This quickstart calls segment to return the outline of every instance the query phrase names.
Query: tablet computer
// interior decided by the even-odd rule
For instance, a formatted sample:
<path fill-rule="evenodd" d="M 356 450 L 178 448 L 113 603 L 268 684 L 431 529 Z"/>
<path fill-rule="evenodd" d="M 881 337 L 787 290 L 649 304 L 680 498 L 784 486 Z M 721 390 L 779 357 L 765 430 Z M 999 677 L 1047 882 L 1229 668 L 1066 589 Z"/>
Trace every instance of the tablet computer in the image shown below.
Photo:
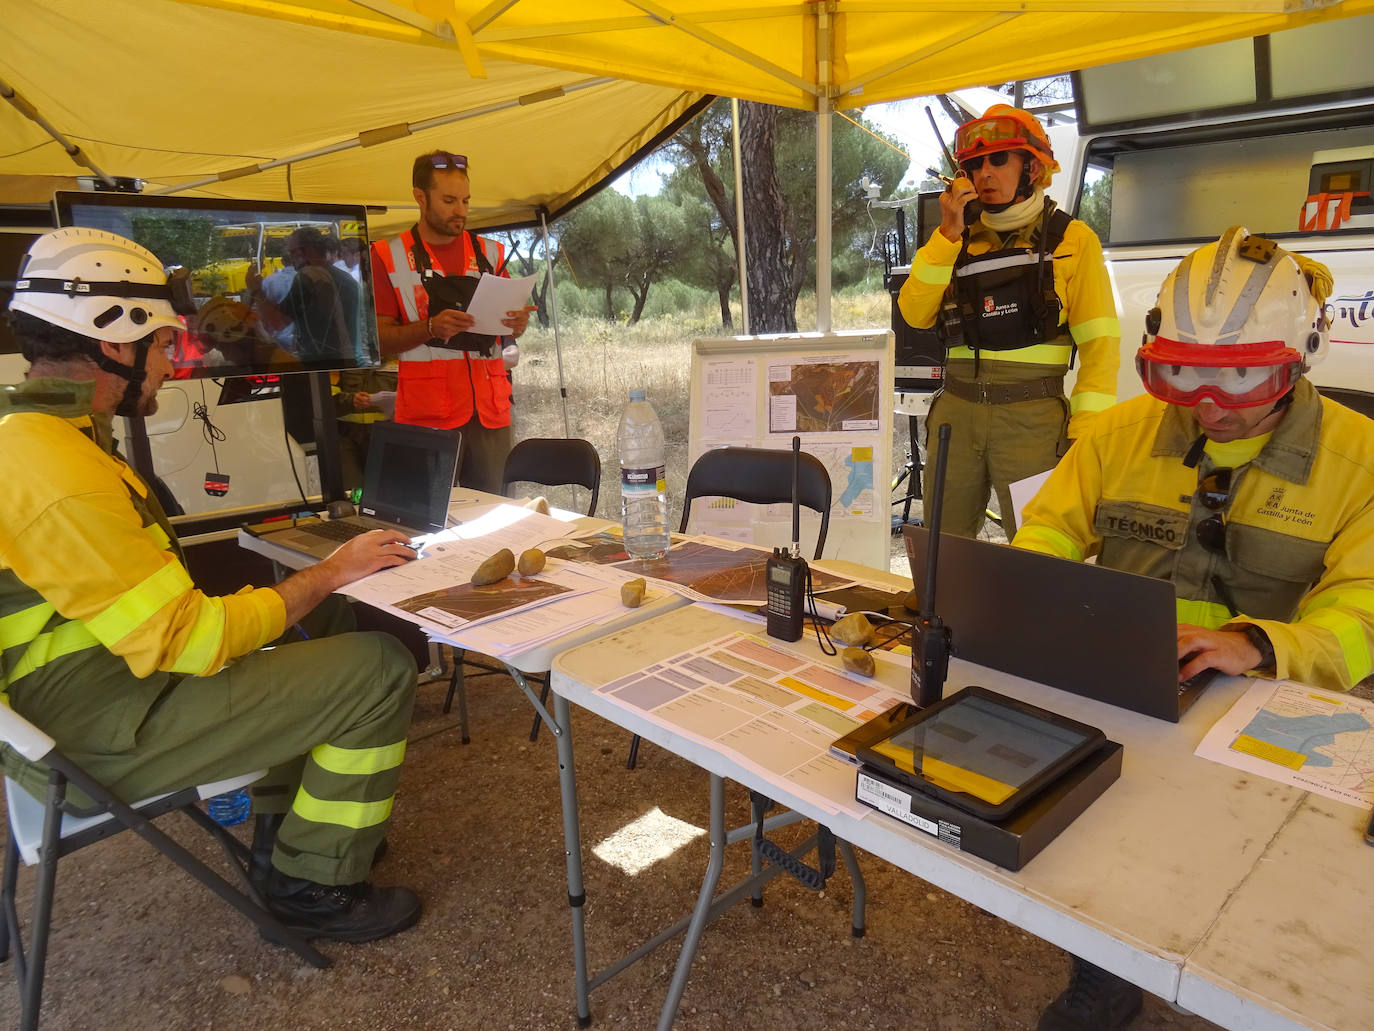
<path fill-rule="evenodd" d="M 1010 815 L 1096 749 L 1106 739 L 1102 730 L 983 688 L 971 685 L 892 724 L 883 737 L 857 749 L 861 761 L 889 773 L 901 782 L 983 818 L 999 820 Z"/>

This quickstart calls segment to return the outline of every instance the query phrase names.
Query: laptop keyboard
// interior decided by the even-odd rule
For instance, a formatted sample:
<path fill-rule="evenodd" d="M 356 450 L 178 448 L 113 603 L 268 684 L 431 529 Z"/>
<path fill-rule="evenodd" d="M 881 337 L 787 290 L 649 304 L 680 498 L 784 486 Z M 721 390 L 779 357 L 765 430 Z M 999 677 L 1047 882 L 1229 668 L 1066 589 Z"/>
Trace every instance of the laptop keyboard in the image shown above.
<path fill-rule="evenodd" d="M 341 542 L 345 542 L 361 534 L 369 531 L 368 527 L 340 521 L 324 521 L 298 527 L 299 530 L 324 538 Z"/>

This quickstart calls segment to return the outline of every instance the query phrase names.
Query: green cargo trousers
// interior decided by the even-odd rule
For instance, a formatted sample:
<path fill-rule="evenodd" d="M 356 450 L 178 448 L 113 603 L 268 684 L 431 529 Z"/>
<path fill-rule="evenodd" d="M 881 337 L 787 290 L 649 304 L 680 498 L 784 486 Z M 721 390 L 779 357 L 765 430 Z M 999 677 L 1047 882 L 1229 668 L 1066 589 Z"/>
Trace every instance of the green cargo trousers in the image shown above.
<path fill-rule="evenodd" d="M 1054 467 L 1067 449 L 1067 404 L 1061 396 L 994 405 L 966 400 L 943 391 L 937 395 L 927 416 L 927 454 L 922 495 L 929 501 L 933 496 L 936 447 L 940 425 L 950 424 L 951 435 L 940 530 L 959 536 L 976 537 L 983 524 L 990 491 L 995 490 L 1008 540 L 1016 533 L 1017 520 L 1009 489 L 1011 483 Z M 1014 377 L 997 377 L 1001 382 L 1015 381 Z M 1045 370 L 1035 370 L 1038 376 L 1046 375 Z"/>
<path fill-rule="evenodd" d="M 376 847 L 384 835 L 403 758 L 416 685 L 415 662 L 405 647 L 388 634 L 372 632 L 320 635 L 352 625 L 351 610 L 336 595 L 303 621 L 312 639 L 265 648 L 238 659 L 212 676 L 173 678 L 141 720 L 131 744 L 100 744 L 98 734 L 87 733 L 92 712 L 73 713 L 84 726 L 70 734 L 51 717 L 44 728 L 73 760 L 123 798 L 130 801 L 267 767 L 269 774 L 254 786 L 254 810 L 286 813 L 277 835 L 272 864 L 285 875 L 327 884 L 350 884 L 366 879 Z M 99 699 L 92 699 L 91 709 L 105 709 Z"/>

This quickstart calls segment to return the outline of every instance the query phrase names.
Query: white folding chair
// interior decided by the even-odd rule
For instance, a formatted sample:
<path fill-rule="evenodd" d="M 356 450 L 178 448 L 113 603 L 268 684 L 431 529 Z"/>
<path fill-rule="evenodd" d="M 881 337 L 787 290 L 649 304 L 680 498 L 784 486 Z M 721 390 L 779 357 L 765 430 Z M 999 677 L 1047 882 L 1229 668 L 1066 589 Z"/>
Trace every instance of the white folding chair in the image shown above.
<path fill-rule="evenodd" d="M 247 878 L 248 849 L 197 807 L 196 802 L 249 785 L 266 774 L 261 770 L 219 782 L 185 788 L 127 805 L 56 749 L 54 740 L 6 705 L 0 703 L 0 739 L 26 759 L 48 768 L 47 800 L 40 802 L 7 777 L 5 783 L 9 831 L 0 890 L 0 962 L 9 958 L 11 940 L 15 947 L 15 972 L 21 993 L 20 1031 L 33 1031 L 38 1025 L 58 859 L 124 830 L 133 830 L 189 874 L 252 921 L 267 940 L 287 946 L 315 967 L 328 967 L 331 962 L 299 936 L 285 928 L 265 906 Z M 178 809 L 219 842 L 245 891 L 240 891 L 152 824 L 153 818 Z M 16 899 L 17 872 L 21 863 L 38 866 L 28 952 L 21 938 Z M 78 810 L 66 798 L 69 783 L 95 802 L 95 809 Z"/>

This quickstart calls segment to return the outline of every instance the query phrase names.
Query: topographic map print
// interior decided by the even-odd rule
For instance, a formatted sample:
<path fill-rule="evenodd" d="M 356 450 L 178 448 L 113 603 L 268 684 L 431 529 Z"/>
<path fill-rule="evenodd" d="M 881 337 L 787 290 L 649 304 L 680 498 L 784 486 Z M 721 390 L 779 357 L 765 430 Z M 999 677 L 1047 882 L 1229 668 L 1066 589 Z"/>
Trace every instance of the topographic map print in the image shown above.
<path fill-rule="evenodd" d="M 795 363 L 789 366 L 772 365 L 769 371 L 769 432 L 838 432 L 848 430 L 878 430 L 880 414 L 880 364 L 876 361 Z M 786 406 L 778 403 L 783 399 L 793 399 Z M 785 413 L 795 410 L 792 418 Z"/>
<path fill-rule="evenodd" d="M 1271 697 L 1256 711 L 1230 745 L 1233 750 L 1291 769 L 1296 782 L 1311 781 L 1339 791 L 1368 795 L 1374 785 L 1374 703 L 1353 697 L 1338 698 L 1294 684 L 1277 685 Z"/>
<path fill-rule="evenodd" d="M 616 564 L 616 568 L 684 586 L 706 597 L 723 602 L 746 602 L 761 603 L 767 598 L 765 573 L 768 552 L 752 549 L 730 550 L 698 542 L 689 541 L 673 549 L 663 558 L 645 561 L 635 560 Z M 847 582 L 813 567 L 811 574 L 816 592 Z"/>

